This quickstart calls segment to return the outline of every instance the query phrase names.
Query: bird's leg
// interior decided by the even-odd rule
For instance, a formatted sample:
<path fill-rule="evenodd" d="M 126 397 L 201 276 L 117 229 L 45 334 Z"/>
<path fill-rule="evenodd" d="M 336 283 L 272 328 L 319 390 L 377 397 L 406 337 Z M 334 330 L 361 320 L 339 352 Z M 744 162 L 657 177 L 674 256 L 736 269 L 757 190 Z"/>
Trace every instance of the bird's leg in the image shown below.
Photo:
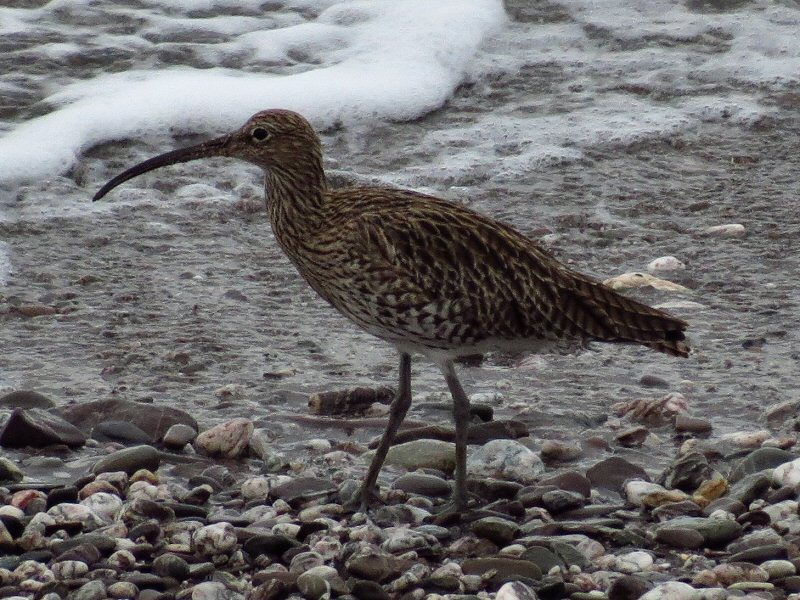
<path fill-rule="evenodd" d="M 447 361 L 442 369 L 453 400 L 453 413 L 455 424 L 456 461 L 455 474 L 455 485 L 451 508 L 455 511 L 463 511 L 467 505 L 466 474 L 467 443 L 468 429 L 470 421 L 469 409 L 470 405 L 469 400 L 458 379 L 452 361 Z"/>
<path fill-rule="evenodd" d="M 368 509 L 370 501 L 375 497 L 375 485 L 386 456 L 397 432 L 411 404 L 411 391 L 410 387 L 411 371 L 411 356 L 407 353 L 400 353 L 399 382 L 397 394 L 391 406 L 389 416 L 389 422 L 377 448 L 359 495 L 361 508 L 364 512 Z"/>

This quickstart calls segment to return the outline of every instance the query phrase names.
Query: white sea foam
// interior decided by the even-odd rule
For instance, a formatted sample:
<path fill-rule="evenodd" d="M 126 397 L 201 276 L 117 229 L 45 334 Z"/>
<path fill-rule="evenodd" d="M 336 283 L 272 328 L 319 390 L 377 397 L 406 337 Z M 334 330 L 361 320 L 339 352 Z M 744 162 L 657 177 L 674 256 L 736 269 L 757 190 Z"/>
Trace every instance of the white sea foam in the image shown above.
<path fill-rule="evenodd" d="M 202 45 L 198 52 L 200 58 L 212 56 L 223 64 L 226 58 L 244 55 L 251 61 L 282 61 L 293 52 L 305 54 L 306 68 L 297 72 L 269 74 L 218 67 L 128 71 L 70 83 L 48 97 L 45 102 L 58 106 L 53 112 L 18 125 L 0 140 L 0 181 L 29 180 L 59 173 L 72 166 L 79 152 L 99 142 L 168 130 L 176 132 L 223 130 L 237 126 L 251 114 L 266 107 L 285 107 L 301 111 L 319 127 L 373 118 L 411 119 L 442 105 L 464 78 L 471 60 L 485 38 L 504 24 L 506 18 L 499 0 L 471 0 L 468 11 L 459 0 L 389 0 L 343 2 L 326 8 L 314 21 L 255 31 L 257 24 L 250 18 L 200 19 L 199 27 L 232 36 L 226 43 Z M 144 33 L 175 32 L 179 22 L 190 31 L 195 19 L 149 14 Z M 12 16 L 9 27 L 19 27 L 19 21 L 32 18 L 26 11 L 5 9 L 0 17 Z M 71 44 L 59 44 L 41 49 L 45 53 L 55 54 L 74 51 Z M 197 2 L 194 7 L 211 8 L 217 2 Z M 266 16 L 265 26 L 274 25 L 275 19 Z M 76 3 L 62 0 L 58 3 L 75 8 Z M 166 3 L 171 6 L 186 8 L 185 3 Z"/>

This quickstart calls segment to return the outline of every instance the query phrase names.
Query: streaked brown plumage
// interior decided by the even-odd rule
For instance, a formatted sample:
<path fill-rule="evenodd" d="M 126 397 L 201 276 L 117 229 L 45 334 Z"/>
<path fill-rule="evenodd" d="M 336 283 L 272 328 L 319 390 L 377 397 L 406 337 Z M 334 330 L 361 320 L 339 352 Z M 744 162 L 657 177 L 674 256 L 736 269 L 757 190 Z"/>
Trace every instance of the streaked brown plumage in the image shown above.
<path fill-rule="evenodd" d="M 592 341 L 637 343 L 674 356 L 687 356 L 690 350 L 684 341 L 685 321 L 623 296 L 594 280 L 567 268 L 536 243 L 510 227 L 461 206 L 412 191 L 376 188 L 327 189 L 319 139 L 305 118 L 288 110 L 267 110 L 254 115 L 242 128 L 228 135 L 189 148 L 172 151 L 139 164 L 109 181 L 95 196 L 95 201 L 127 179 L 162 166 L 210 156 L 230 156 L 262 166 L 266 174 L 267 208 L 277 241 L 306 281 L 331 305 L 364 329 L 394 345 L 400 353 L 400 384 L 387 429 L 360 494 L 363 505 L 369 500 L 385 455 L 410 403 L 410 355 L 417 352 L 427 356 L 442 369 L 454 400 L 457 457 L 454 509 L 465 507 L 466 432 L 470 407 L 453 369 L 454 358 L 490 350 L 570 351 Z"/>

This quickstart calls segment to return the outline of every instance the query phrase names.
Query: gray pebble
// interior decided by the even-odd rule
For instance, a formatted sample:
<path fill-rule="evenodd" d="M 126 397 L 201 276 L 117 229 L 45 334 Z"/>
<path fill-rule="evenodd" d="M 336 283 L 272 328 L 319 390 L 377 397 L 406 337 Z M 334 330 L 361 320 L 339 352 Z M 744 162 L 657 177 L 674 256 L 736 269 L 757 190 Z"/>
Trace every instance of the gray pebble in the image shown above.
<path fill-rule="evenodd" d="M 512 521 L 497 517 L 484 517 L 472 523 L 470 528 L 475 535 L 488 539 L 498 545 L 503 546 L 509 544 L 519 533 L 520 529 L 518 525 Z"/>
<path fill-rule="evenodd" d="M 160 454 L 154 447 L 147 445 L 140 445 L 114 452 L 99 459 L 92 468 L 92 473 L 97 474 L 106 472 L 123 471 L 130 475 L 141 469 L 146 469 L 152 471 L 156 471 L 160 463 Z"/>
<path fill-rule="evenodd" d="M 451 487 L 449 482 L 437 476 L 415 472 L 405 474 L 396 479 L 391 486 L 394 489 L 398 489 L 410 494 L 417 494 L 430 497 L 448 496 L 451 492 Z"/>
<path fill-rule="evenodd" d="M 172 450 L 180 450 L 193 441 L 197 435 L 197 431 L 193 428 L 180 422 L 171 426 L 164 435 L 162 442 L 164 446 Z"/>

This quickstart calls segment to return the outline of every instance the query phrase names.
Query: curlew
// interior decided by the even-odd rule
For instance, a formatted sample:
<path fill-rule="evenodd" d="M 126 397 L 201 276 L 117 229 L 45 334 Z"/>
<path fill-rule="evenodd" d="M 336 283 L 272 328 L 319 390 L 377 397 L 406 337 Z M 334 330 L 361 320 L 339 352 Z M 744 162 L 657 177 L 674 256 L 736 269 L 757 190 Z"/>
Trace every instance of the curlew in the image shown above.
<path fill-rule="evenodd" d="M 690 348 L 684 341 L 685 321 L 626 297 L 595 280 L 566 267 L 535 242 L 509 226 L 457 204 L 413 191 L 372 187 L 328 188 L 319 138 L 307 120 L 295 112 L 275 109 L 258 112 L 236 131 L 204 143 L 167 152 L 136 165 L 110 180 L 94 195 L 97 200 L 122 183 L 141 174 L 168 165 L 214 156 L 238 158 L 259 166 L 265 171 L 266 207 L 277 242 L 306 281 L 323 299 L 364 330 L 393 345 L 399 353 L 399 384 L 384 433 L 360 491 L 360 504 L 365 510 L 374 497 L 377 478 L 391 443 L 411 404 L 411 355 L 424 355 L 441 369 L 453 400 L 456 454 L 455 482 L 450 512 L 466 508 L 466 447 L 470 404 L 453 367 L 456 358 L 494 350 L 573 351 L 593 341 L 640 344 L 670 355 L 687 357 Z"/>

